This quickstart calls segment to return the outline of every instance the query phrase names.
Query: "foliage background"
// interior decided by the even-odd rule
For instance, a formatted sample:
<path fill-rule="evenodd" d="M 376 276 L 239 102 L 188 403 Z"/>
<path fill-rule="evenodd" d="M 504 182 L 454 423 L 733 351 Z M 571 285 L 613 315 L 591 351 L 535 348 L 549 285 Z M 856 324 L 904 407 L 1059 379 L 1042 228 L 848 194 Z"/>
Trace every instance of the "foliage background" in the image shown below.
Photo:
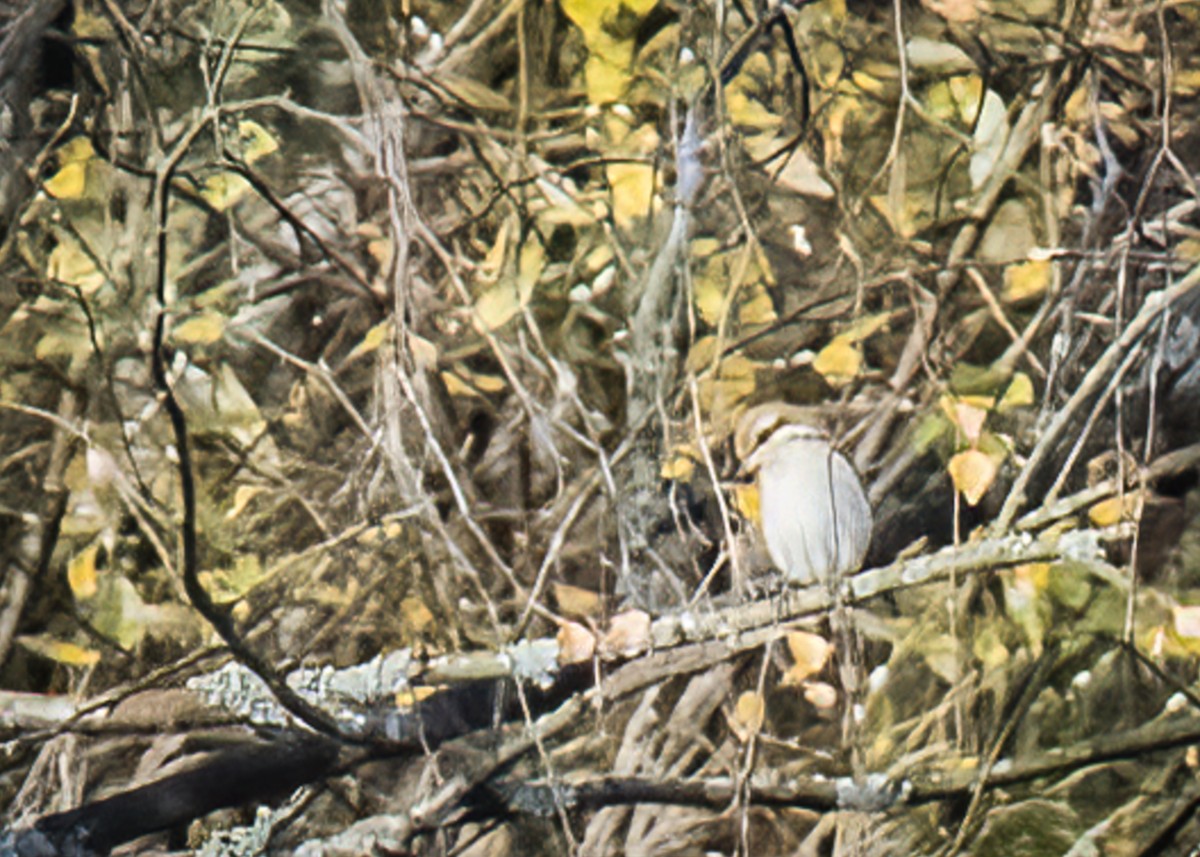
<path fill-rule="evenodd" d="M 796 634 L 597 710 L 528 773 L 622 773 L 671 780 L 880 771 L 927 776 L 981 770 L 1161 719 L 1193 707 L 1198 631 L 1195 467 L 1200 301 L 1190 293 L 1196 245 L 1195 3 L 811 2 L 798 8 L 635 0 L 75 2 L 6 9 L 0 328 L 0 522 L 5 573 L 0 611 L 0 683 L 8 690 L 86 698 L 176 685 L 216 640 L 185 594 L 176 442 L 150 372 L 157 313 L 170 318 L 166 357 L 193 443 L 201 580 L 270 665 L 350 665 L 403 646 L 430 657 L 588 628 L 607 634 L 621 610 L 700 609 L 756 568 L 752 496 L 736 484 L 729 434 L 744 406 L 779 399 L 819 407 L 869 485 L 878 523 L 870 563 L 1017 529 L 1053 543 L 1069 530 L 1092 535 L 1103 551 L 955 578 L 873 599 L 853 610 L 862 651 L 843 655 L 863 675 L 840 673 Z M 1120 854 L 1187 843 L 1198 790 L 1191 755 L 1143 752 L 998 791 L 981 785 L 862 826 L 810 810 L 759 807 L 747 791 L 728 807 L 610 808 L 413 837 L 415 849 L 526 853 L 532 836 L 547 853 L 824 853 L 859 838 L 877 852 L 1060 853 L 1089 844 Z M 66 728 L 51 743 L 16 721 L 3 786 L 13 819 L 51 810 L 112 783 L 87 753 L 128 771 L 152 739 L 90 740 Z M 289 834 L 300 842 L 387 807 L 385 787 L 348 811 L 317 804 Z M 680 176 L 699 163 L 704 174 L 681 249 L 670 243 Z M 1161 315 L 1146 295 L 1167 287 L 1179 298 Z M 156 264 L 165 251 L 166 294 L 156 297 Z M 861 716 L 843 727 L 847 693 Z"/>

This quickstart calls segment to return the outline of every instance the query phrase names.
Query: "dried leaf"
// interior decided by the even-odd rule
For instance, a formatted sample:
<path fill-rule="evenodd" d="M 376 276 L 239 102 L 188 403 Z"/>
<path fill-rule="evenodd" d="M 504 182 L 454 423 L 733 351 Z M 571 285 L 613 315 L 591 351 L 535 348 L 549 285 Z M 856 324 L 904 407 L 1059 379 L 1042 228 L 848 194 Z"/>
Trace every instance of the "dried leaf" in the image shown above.
<path fill-rule="evenodd" d="M 412 636 L 418 636 L 432 625 L 435 619 L 434 615 L 425 603 L 419 597 L 409 596 L 400 601 L 400 615 L 402 626 Z"/>
<path fill-rule="evenodd" d="M 76 644 L 56 639 L 46 635 L 23 635 L 16 638 L 17 642 L 31 652 L 67 666 L 86 667 L 99 663 L 101 655 L 98 651 L 82 647 Z"/>
<path fill-rule="evenodd" d="M 820 710 L 831 710 L 837 705 L 838 695 L 836 688 L 825 682 L 816 681 L 804 683 L 804 697 L 811 705 Z"/>
<path fill-rule="evenodd" d="M 664 461 L 660 469 L 660 478 L 666 480 L 689 481 L 694 473 L 698 457 L 698 453 L 692 444 L 676 445 L 668 459 Z"/>
<path fill-rule="evenodd" d="M 776 177 L 776 183 L 786 189 L 799 194 L 825 200 L 832 199 L 835 195 L 834 188 L 826 181 L 817 165 L 803 148 L 797 148 L 787 162 L 786 166 Z"/>
<path fill-rule="evenodd" d="M 620 229 L 630 232 L 648 217 L 651 211 L 655 181 L 655 170 L 650 164 L 627 163 L 613 163 L 605 167 L 611 194 L 613 219 Z"/>
<path fill-rule="evenodd" d="M 568 621 L 560 624 L 556 639 L 559 647 L 558 662 L 563 665 L 587 662 L 594 657 L 596 646 L 596 637 L 589 629 L 578 623 Z"/>
<path fill-rule="evenodd" d="M 752 326 L 772 324 L 777 321 L 777 316 L 773 302 L 765 287 L 760 283 L 756 283 L 742 290 L 743 297 L 738 312 L 738 319 L 743 325 Z"/>
<path fill-rule="evenodd" d="M 545 267 L 545 249 L 536 233 L 531 233 L 522 246 L 518 259 L 517 289 L 522 308 L 528 304 Z"/>
<path fill-rule="evenodd" d="M 861 351 L 853 341 L 843 336 L 837 336 L 821 349 L 813 361 L 813 369 L 821 375 L 830 386 L 839 389 L 851 383 L 862 370 L 863 358 Z"/>
<path fill-rule="evenodd" d="M 651 641 L 651 618 L 648 613 L 640 610 L 629 610 L 613 617 L 601 643 L 602 651 L 622 657 L 630 657 L 648 649 Z"/>
<path fill-rule="evenodd" d="M 788 670 L 781 681 L 781 686 L 800 686 L 808 679 L 822 670 L 830 657 L 833 648 L 830 642 L 819 635 L 808 632 L 797 631 L 788 633 L 786 638 L 789 651 L 792 657 L 793 664 Z"/>
<path fill-rule="evenodd" d="M 200 196 L 217 211 L 225 211 L 234 205 L 251 190 L 251 184 L 241 175 L 231 171 L 221 171 L 207 177 L 200 192 Z"/>
<path fill-rule="evenodd" d="M 519 295 L 515 282 L 507 281 L 499 283 L 480 295 L 475 304 L 475 309 L 480 322 L 489 330 L 496 330 L 515 317 L 521 308 Z"/>
<path fill-rule="evenodd" d="M 372 327 L 346 356 L 345 361 L 346 365 L 366 355 L 374 353 L 388 338 L 392 329 L 391 319 L 385 319 Z"/>
<path fill-rule="evenodd" d="M 739 696 L 735 706 L 730 726 L 734 733 L 742 743 L 749 741 L 761 731 L 765 718 L 765 700 L 762 695 L 754 691 L 745 691 Z"/>
<path fill-rule="evenodd" d="M 738 484 L 734 486 L 733 495 L 734 505 L 739 514 L 745 519 L 757 524 L 761 522 L 760 497 L 756 484 Z"/>
<path fill-rule="evenodd" d="M 968 449 L 957 454 L 951 458 L 947 468 L 956 489 L 961 492 L 969 505 L 975 506 L 991 486 L 998 472 L 998 467 L 991 457 L 977 449 Z"/>
<path fill-rule="evenodd" d="M 202 312 L 187 319 L 176 326 L 171 331 L 171 340 L 180 345 L 209 345 L 221 339 L 226 325 L 227 320 L 225 316 L 216 312 Z"/>
<path fill-rule="evenodd" d="M 557 610 L 564 615 L 575 618 L 597 618 L 603 613 L 603 602 L 599 594 L 589 589 L 562 583 L 553 583 L 552 588 Z"/>
<path fill-rule="evenodd" d="M 1053 273 L 1053 263 L 1049 260 L 1034 260 L 1011 264 L 1005 268 L 1002 291 L 1002 298 L 1005 302 L 1012 303 L 1042 296 L 1051 285 Z"/>
<path fill-rule="evenodd" d="M 1116 525 L 1122 521 L 1133 521 L 1139 519 L 1144 498 L 1142 492 L 1135 491 L 1126 493 L 1122 496 L 1116 496 L 1102 500 L 1094 504 L 1089 508 L 1088 517 L 1093 526 L 1102 528 Z"/>
<path fill-rule="evenodd" d="M 238 132 L 242 148 L 242 157 L 248 164 L 252 164 L 279 149 L 278 141 L 260 124 L 252 120 L 241 120 L 238 125 Z"/>
<path fill-rule="evenodd" d="M 93 545 L 71 558 L 68 564 L 68 582 L 73 594 L 77 600 L 86 600 L 92 598 L 98 591 L 96 562 L 99 546 Z"/>
<path fill-rule="evenodd" d="M 94 149 L 89 138 L 79 135 L 67 143 L 56 153 L 60 169 L 44 183 L 45 190 L 52 196 L 58 199 L 77 199 L 83 196 L 86 190 L 86 181 L 88 165 L 94 156 Z"/>
<path fill-rule="evenodd" d="M 1027 374 L 1020 372 L 1015 374 L 1012 381 L 996 407 L 997 413 L 1006 413 L 1016 408 L 1031 406 L 1035 400 L 1035 394 L 1032 380 Z"/>

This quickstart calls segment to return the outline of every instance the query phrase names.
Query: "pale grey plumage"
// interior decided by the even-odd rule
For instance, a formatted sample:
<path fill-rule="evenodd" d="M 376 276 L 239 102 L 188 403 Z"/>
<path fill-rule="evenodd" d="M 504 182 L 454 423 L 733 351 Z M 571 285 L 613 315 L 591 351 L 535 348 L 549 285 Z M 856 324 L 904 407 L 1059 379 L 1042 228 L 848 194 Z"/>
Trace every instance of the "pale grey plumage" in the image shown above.
<path fill-rule="evenodd" d="M 760 525 L 771 560 L 790 582 L 800 585 L 825 583 L 861 568 L 871 537 L 872 512 L 859 478 L 846 458 L 832 447 L 825 433 L 796 419 L 805 417 L 799 409 L 778 405 L 755 409 L 744 416 L 735 442 L 747 471 L 756 475 L 759 493 Z"/>

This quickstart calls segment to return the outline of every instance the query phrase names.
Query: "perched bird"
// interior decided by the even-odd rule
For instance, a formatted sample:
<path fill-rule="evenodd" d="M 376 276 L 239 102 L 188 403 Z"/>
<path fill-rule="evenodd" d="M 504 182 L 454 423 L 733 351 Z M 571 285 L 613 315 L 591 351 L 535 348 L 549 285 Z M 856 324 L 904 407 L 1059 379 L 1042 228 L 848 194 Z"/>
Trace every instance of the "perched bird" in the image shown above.
<path fill-rule="evenodd" d="M 735 451 L 745 471 L 756 478 L 759 495 L 760 526 L 772 562 L 791 584 L 830 583 L 861 568 L 871 538 L 872 512 L 860 480 L 846 457 L 832 448 L 828 434 L 814 424 L 810 411 L 780 402 L 753 407 L 740 418 L 735 435 Z"/>

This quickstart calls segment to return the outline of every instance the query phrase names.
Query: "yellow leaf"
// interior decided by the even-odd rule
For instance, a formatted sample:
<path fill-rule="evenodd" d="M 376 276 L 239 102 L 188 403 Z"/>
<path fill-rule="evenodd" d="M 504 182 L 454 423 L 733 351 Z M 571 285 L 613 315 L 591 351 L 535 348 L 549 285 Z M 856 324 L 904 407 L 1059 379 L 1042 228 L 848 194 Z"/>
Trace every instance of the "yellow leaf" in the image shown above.
<path fill-rule="evenodd" d="M 1022 372 L 1017 372 L 996 408 L 997 412 L 1004 413 L 1016 408 L 1030 406 L 1035 402 L 1033 382 L 1028 375 Z"/>
<path fill-rule="evenodd" d="M 1014 567 L 1013 572 L 1013 586 L 1030 595 L 1039 595 L 1045 592 L 1050 583 L 1051 565 L 1047 563 L 1028 563 Z"/>
<path fill-rule="evenodd" d="M 561 7 L 569 19 L 580 29 L 589 53 L 585 71 L 589 102 L 599 105 L 618 100 L 622 96 L 631 76 L 633 55 L 638 21 L 657 5 L 657 0 L 562 0 Z"/>
<path fill-rule="evenodd" d="M 85 667 L 97 664 L 100 659 L 100 653 L 95 650 L 85 648 L 73 643 L 55 639 L 45 635 L 24 635 L 17 638 L 17 642 L 27 649 L 43 657 L 50 659 L 67 666 Z"/>
<path fill-rule="evenodd" d="M 850 340 L 842 336 L 836 336 L 816 356 L 813 361 L 813 369 L 820 374 L 831 387 L 838 388 L 844 387 L 855 379 L 861 371 L 863 360 L 861 350 Z"/>
<path fill-rule="evenodd" d="M 742 517 L 757 524 L 761 522 L 760 501 L 759 493 L 755 484 L 738 484 L 734 486 L 733 497 L 735 507 Z"/>
<path fill-rule="evenodd" d="M 694 283 L 693 292 L 696 309 L 703 321 L 711 327 L 715 327 L 721 317 L 725 303 L 725 294 L 727 283 L 723 276 L 713 276 L 714 269 L 720 268 L 723 275 L 723 266 L 710 265 L 705 267 L 704 272 Z"/>
<path fill-rule="evenodd" d="M 394 701 L 397 708 L 411 708 L 422 702 L 438 692 L 441 688 L 432 686 L 422 685 L 416 685 L 396 692 Z"/>
<path fill-rule="evenodd" d="M 967 126 L 973 126 L 976 121 L 983 98 L 983 82 L 981 76 L 974 74 L 952 77 L 948 82 L 953 98 L 958 108 L 962 123 Z"/>
<path fill-rule="evenodd" d="M 213 312 L 203 312 L 189 318 L 173 328 L 171 332 L 171 339 L 178 344 L 185 345 L 209 345 L 221 339 L 226 323 L 226 319 L 223 315 Z"/>
<path fill-rule="evenodd" d="M 739 321 L 746 325 L 764 325 L 774 323 L 777 319 L 774 304 L 766 290 L 761 284 L 755 284 L 743 292 L 745 296 L 739 309 L 738 316 Z"/>
<path fill-rule="evenodd" d="M 662 465 L 660 469 L 660 478 L 666 480 L 689 481 L 694 473 L 697 457 L 697 452 L 691 444 L 676 445 L 671 455 Z"/>
<path fill-rule="evenodd" d="M 756 375 L 761 365 L 737 353 L 722 360 L 716 378 L 707 373 L 700 381 L 699 390 L 702 409 L 709 414 L 718 415 L 726 415 L 733 414 L 741 403 L 757 389 Z M 714 430 L 720 432 L 720 427 L 714 426 Z"/>
<path fill-rule="evenodd" d="M 472 372 L 460 364 L 455 367 L 455 372 L 445 371 L 439 373 L 446 384 L 448 390 L 452 396 L 463 396 L 478 397 L 483 393 L 496 393 L 504 391 L 507 387 L 507 381 L 502 377 Z"/>
<path fill-rule="evenodd" d="M 788 648 L 793 660 L 793 666 L 785 673 L 780 686 L 798 686 L 823 669 L 832 651 L 832 645 L 824 638 L 819 635 L 808 632 L 796 631 L 787 634 Z"/>
<path fill-rule="evenodd" d="M 1042 296 L 1050 285 L 1053 273 L 1052 260 L 1033 260 L 1008 265 L 1004 271 L 1002 298 L 1005 302 L 1013 303 Z"/>
<path fill-rule="evenodd" d="M 989 624 L 976 632 L 972 645 L 972 652 L 983 664 L 988 670 L 999 670 L 1008 662 L 1011 654 L 994 628 Z"/>
<path fill-rule="evenodd" d="M 1097 502 L 1089 508 L 1088 517 L 1092 524 L 1097 527 L 1105 527 L 1112 526 L 1124 520 L 1133 521 L 1140 517 L 1143 496 L 1141 492 L 1128 492 L 1123 497 L 1116 496 Z"/>
<path fill-rule="evenodd" d="M 82 197 L 86 189 L 87 166 L 94 156 L 94 151 L 89 137 L 77 136 L 60 148 L 56 154 L 60 169 L 44 183 L 45 190 L 57 199 L 76 199 Z"/>
<path fill-rule="evenodd" d="M 922 0 L 922 4 L 927 8 L 952 23 L 967 24 L 975 21 L 981 16 L 981 0 Z"/>
<path fill-rule="evenodd" d="M 239 174 L 231 171 L 222 171 L 206 177 L 200 196 L 217 211 L 225 211 L 231 207 L 244 196 L 251 188 L 249 182 Z"/>
<path fill-rule="evenodd" d="M 96 562 L 99 546 L 93 545 L 70 559 L 68 566 L 68 579 L 69 585 L 76 599 L 85 600 L 93 597 L 98 590 Z"/>
<path fill-rule="evenodd" d="M 45 190 L 56 199 L 76 199 L 82 197 L 86 188 L 87 163 L 68 163 L 59 170 L 44 183 Z"/>
<path fill-rule="evenodd" d="M 908 189 L 908 192 L 899 192 L 899 187 L 894 187 L 892 194 L 873 194 L 868 200 L 887 220 L 895 232 L 906 239 L 911 238 L 922 228 L 932 221 L 930 214 L 934 207 L 931 196 L 923 190 Z"/>
<path fill-rule="evenodd" d="M 706 370 L 712 363 L 715 353 L 717 341 L 715 336 L 706 335 L 697 339 L 692 345 L 688 352 L 686 365 L 689 370 L 698 374 Z"/>
<path fill-rule="evenodd" d="M 963 494 L 969 505 L 975 506 L 991 486 L 998 472 L 997 463 L 985 453 L 974 449 L 968 449 L 953 456 L 948 464 L 948 470 L 955 488 Z"/>
<path fill-rule="evenodd" d="M 361 357 L 374 352 L 386 341 L 392 329 L 390 320 L 385 320 L 373 326 L 364 336 L 362 340 L 349 352 L 344 363 L 348 364 Z"/>
<path fill-rule="evenodd" d="M 85 136 L 76 136 L 62 146 L 56 154 L 59 164 L 64 165 L 71 163 L 79 163 L 91 160 L 95 156 L 94 148 L 89 138 Z"/>
<path fill-rule="evenodd" d="M 611 247 L 607 243 L 603 243 L 596 247 L 587 254 L 583 261 L 583 268 L 586 273 L 594 275 L 599 273 L 609 265 L 614 259 L 614 254 Z"/>
<path fill-rule="evenodd" d="M 614 163 L 607 166 L 606 171 L 610 189 L 614 222 L 621 230 L 631 231 L 650 214 L 653 196 L 655 173 L 652 165 L 635 163 Z"/>
<path fill-rule="evenodd" d="M 782 125 L 781 117 L 771 112 L 758 100 L 750 96 L 738 86 L 727 87 L 726 105 L 728 113 L 733 123 L 743 129 L 750 129 L 761 132 L 773 132 Z"/>
<path fill-rule="evenodd" d="M 761 694 L 753 691 L 745 691 L 739 696 L 734 709 L 731 727 L 739 739 L 744 742 L 749 740 L 760 732 L 765 719 L 765 700 Z"/>
<path fill-rule="evenodd" d="M 73 11 L 72 33 L 82 41 L 94 40 L 100 43 L 118 37 L 108 17 L 85 7 Z"/>
<path fill-rule="evenodd" d="M 982 80 L 977 74 L 955 76 L 937 83 L 930 87 L 926 100 L 927 108 L 932 115 L 945 122 L 969 127 L 973 126 L 982 100 L 983 92 Z M 959 50 L 946 44 L 952 50 Z"/>
<path fill-rule="evenodd" d="M 279 145 L 277 141 L 263 126 L 251 120 L 242 120 L 238 125 L 238 132 L 242 145 L 242 156 L 247 163 L 252 164 L 279 149 Z"/>
<path fill-rule="evenodd" d="M 81 329 L 78 336 L 63 336 L 52 331 L 45 334 L 39 339 L 35 346 L 35 357 L 39 360 L 44 360 L 55 357 L 69 357 L 82 359 L 90 350 L 90 346 Z"/>
<path fill-rule="evenodd" d="M 196 295 L 192 301 L 195 306 L 202 309 L 226 307 L 230 308 L 236 304 L 242 289 L 242 284 L 234 279 L 208 289 Z"/>
<path fill-rule="evenodd" d="M 608 40 L 592 44 L 596 51 L 590 54 L 585 64 L 585 77 L 589 102 L 598 105 L 608 104 L 617 101 L 622 97 L 631 78 L 631 67 L 633 55 L 633 42 Z"/>

